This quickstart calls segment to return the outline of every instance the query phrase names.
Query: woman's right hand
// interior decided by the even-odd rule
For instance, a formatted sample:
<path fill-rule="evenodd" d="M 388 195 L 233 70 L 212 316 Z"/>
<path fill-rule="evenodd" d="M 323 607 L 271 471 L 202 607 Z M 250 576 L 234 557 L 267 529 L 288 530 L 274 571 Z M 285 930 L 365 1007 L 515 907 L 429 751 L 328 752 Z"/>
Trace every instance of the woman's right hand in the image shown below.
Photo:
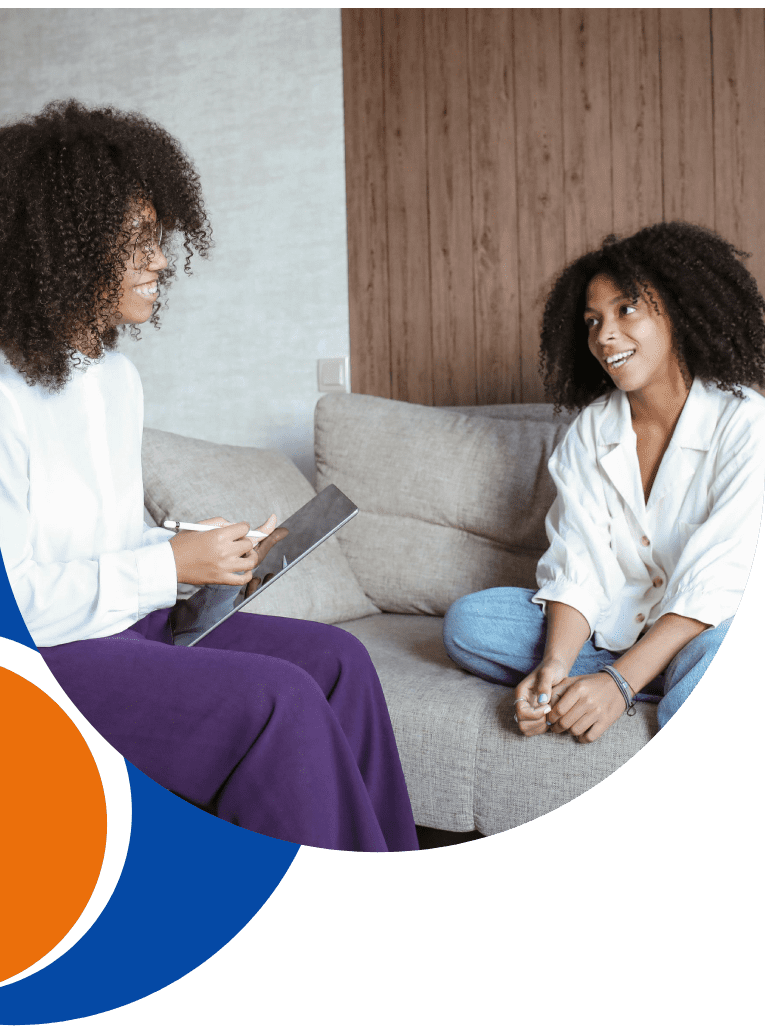
<path fill-rule="evenodd" d="M 223 585 L 244 585 L 250 581 L 253 569 L 261 562 L 275 543 L 287 536 L 287 530 L 283 528 L 274 529 L 267 537 L 256 544 L 245 535 L 251 527 L 247 522 L 229 523 L 226 519 L 219 517 L 206 520 L 200 523 L 214 526 L 212 532 L 182 531 L 169 540 L 174 554 L 178 581 L 194 585 L 218 584 Z M 276 518 L 273 514 L 258 530 L 268 532 L 276 523 Z"/>
<path fill-rule="evenodd" d="M 557 660 L 543 660 L 538 667 L 516 686 L 515 693 L 516 718 L 520 731 L 526 736 L 544 733 L 547 729 L 546 716 L 555 702 L 561 695 L 555 692 L 556 686 L 566 679 L 568 674 L 565 666 Z M 538 700 L 543 696 L 543 702 Z"/>

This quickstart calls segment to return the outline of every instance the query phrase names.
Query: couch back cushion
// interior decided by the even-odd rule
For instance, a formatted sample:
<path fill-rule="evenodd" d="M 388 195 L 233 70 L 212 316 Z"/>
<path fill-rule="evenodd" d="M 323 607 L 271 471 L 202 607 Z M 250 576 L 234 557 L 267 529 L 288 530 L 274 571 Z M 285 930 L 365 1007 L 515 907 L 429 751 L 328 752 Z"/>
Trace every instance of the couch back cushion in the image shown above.
<path fill-rule="evenodd" d="M 441 409 L 368 396 L 343 394 L 325 396 L 317 403 L 315 430 L 318 490 L 333 482 L 356 503 L 362 513 L 340 531 L 339 541 L 360 584 L 370 599 L 383 611 L 442 615 L 454 600 L 467 593 L 497 585 L 534 586 L 536 564 L 547 545 L 543 520 L 555 494 L 546 463 L 565 431 L 570 417 L 554 418 L 550 404 Z"/>
<path fill-rule="evenodd" d="M 273 511 L 282 522 L 315 495 L 313 487 L 288 457 L 276 451 L 216 444 L 146 427 L 143 437 L 143 476 L 146 508 L 157 525 L 169 517 L 182 521 L 196 521 L 220 515 L 230 520 L 248 520 L 255 526 L 262 523 Z M 333 623 L 375 614 L 377 610 L 360 589 L 336 539 L 331 538 L 245 607 L 244 611 Z"/>

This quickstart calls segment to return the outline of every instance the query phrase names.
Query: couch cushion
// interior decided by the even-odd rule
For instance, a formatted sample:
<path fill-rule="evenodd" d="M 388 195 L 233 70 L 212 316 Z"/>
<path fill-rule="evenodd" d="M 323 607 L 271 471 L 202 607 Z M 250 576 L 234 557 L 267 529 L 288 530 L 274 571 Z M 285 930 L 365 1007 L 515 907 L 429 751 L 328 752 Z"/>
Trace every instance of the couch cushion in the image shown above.
<path fill-rule="evenodd" d="M 533 586 L 537 561 L 547 546 L 543 519 L 556 493 L 545 465 L 564 432 L 568 418 L 553 419 L 551 406 L 496 407 L 497 414 L 482 416 L 466 408 L 445 410 L 361 395 L 328 395 L 317 402 L 315 438 L 319 489 L 332 481 L 358 504 L 362 515 L 340 533 L 340 543 L 362 588 L 383 611 L 442 615 L 454 600 L 466 593 L 496 585 Z"/>
<path fill-rule="evenodd" d="M 638 703 L 635 717 L 624 716 L 596 742 L 581 746 L 569 735 L 551 734 L 527 739 L 519 733 L 513 721 L 513 689 L 491 684 L 459 669 L 446 655 L 442 641 L 442 619 L 428 616 L 384 614 L 341 624 L 368 648 L 382 683 L 417 824 L 452 831 L 479 831 L 487 835 L 510 829 L 563 805 L 610 775 L 647 743 L 657 730 L 656 705 Z"/>
<path fill-rule="evenodd" d="M 255 528 L 274 511 L 281 522 L 314 496 L 314 490 L 308 481 L 288 458 L 276 451 L 216 444 L 146 427 L 143 437 L 143 473 L 146 508 L 157 525 L 169 516 L 182 521 L 195 521 L 219 515 L 231 520 L 249 520 Z M 324 544 L 245 607 L 245 611 L 332 623 L 373 614 L 378 610 L 363 594 L 335 537 Z"/>

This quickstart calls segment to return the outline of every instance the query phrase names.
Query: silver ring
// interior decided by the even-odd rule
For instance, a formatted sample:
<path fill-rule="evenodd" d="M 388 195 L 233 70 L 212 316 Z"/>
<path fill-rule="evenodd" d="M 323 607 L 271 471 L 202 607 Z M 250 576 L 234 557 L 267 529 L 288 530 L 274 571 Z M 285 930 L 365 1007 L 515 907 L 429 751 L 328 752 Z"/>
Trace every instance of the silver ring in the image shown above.
<path fill-rule="evenodd" d="M 518 701 L 523 701 L 529 704 L 529 700 L 527 698 L 523 697 L 519 697 L 515 699 L 515 703 L 520 702 Z"/>

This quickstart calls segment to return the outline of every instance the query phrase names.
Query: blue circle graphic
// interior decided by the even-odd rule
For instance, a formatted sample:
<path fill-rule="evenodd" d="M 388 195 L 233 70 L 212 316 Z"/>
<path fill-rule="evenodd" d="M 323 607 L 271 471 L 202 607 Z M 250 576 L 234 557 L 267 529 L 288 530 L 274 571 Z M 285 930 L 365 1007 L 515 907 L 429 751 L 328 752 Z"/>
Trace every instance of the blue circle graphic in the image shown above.
<path fill-rule="evenodd" d="M 257 912 L 279 884 L 300 846 L 234 827 L 177 798 L 127 763 L 132 797 L 132 828 L 126 861 L 112 897 L 90 929 L 64 955 L 39 972 L 0 989 L 0 1024 L 28 1024 L 64 1021 L 108 1011 L 145 997 L 188 973 L 224 946 Z"/>

